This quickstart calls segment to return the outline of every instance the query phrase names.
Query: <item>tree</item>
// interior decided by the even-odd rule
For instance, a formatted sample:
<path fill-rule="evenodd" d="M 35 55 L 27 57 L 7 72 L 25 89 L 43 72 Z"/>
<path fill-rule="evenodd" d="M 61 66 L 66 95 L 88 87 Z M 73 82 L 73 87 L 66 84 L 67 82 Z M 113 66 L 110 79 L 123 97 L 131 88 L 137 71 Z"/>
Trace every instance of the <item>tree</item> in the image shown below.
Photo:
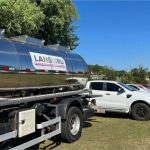
<path fill-rule="evenodd" d="M 116 71 L 112 68 L 106 66 L 105 69 L 104 75 L 105 74 L 107 79 L 110 80 L 116 80 L 117 75 L 116 77 Z"/>
<path fill-rule="evenodd" d="M 38 35 L 37 36 L 46 40 L 46 44 L 54 44 L 58 43 L 64 46 L 68 46 L 71 48 L 69 49 L 73 49 L 79 44 L 77 43 L 79 39 L 74 33 L 75 32 L 77 27 L 74 24 L 74 20 L 75 22 L 78 18 L 78 15 L 76 9 L 71 0 L 35 0 L 39 6 L 40 6 L 46 17 L 45 16 L 44 22 Z"/>
<path fill-rule="evenodd" d="M 94 65 L 92 69 L 93 73 L 98 75 L 99 73 L 99 69 L 100 71 L 99 66 L 100 65 L 95 64 L 97 65 Z"/>
<path fill-rule="evenodd" d="M 120 81 L 124 83 L 148 83 L 147 78 L 150 78 L 150 73 L 147 68 L 142 67 L 144 66 L 139 66 L 138 68 L 134 68 L 130 71 L 127 71 L 123 70 L 117 71 L 110 67 L 106 66 L 100 66 L 96 64 L 97 65 L 89 65 L 88 64 L 90 73 L 93 73 L 97 75 L 105 75 L 105 78 L 109 80 L 116 80 Z"/>
<path fill-rule="evenodd" d="M 134 82 L 139 83 L 147 83 L 146 79 L 147 75 L 147 71 L 148 73 L 147 68 L 143 68 L 143 66 L 139 66 L 139 68 L 135 68 L 131 70 L 132 75 L 134 78 Z"/>
<path fill-rule="evenodd" d="M 77 27 L 74 23 L 79 17 L 78 15 L 75 7 L 71 0 L 0 0 L 0 28 L 5 29 L 6 29 L 6 33 L 8 37 L 12 36 L 23 35 L 27 35 L 46 40 L 45 41 L 45 44 L 58 44 L 58 43 L 64 46 L 70 47 L 71 50 L 75 48 L 78 44 L 79 37 L 75 34 Z"/>
<path fill-rule="evenodd" d="M 34 3 L 29 0 L 0 0 L 0 28 L 2 29 L 6 29 L 6 33 L 8 37 L 13 36 L 26 34 L 27 35 L 33 35 L 37 34 L 40 28 L 43 23 L 44 15 L 40 8 L 37 5 L 34 1 Z"/>

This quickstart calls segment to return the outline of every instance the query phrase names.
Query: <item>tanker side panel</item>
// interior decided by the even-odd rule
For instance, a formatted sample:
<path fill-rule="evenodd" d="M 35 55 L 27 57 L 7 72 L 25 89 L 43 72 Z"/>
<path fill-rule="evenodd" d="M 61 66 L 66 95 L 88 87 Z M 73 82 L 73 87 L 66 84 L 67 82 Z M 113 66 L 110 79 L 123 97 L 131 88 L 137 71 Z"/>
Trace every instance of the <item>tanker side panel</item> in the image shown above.
<path fill-rule="evenodd" d="M 19 86 L 20 78 L 19 69 L 20 71 L 20 64 L 18 55 L 17 51 L 14 47 L 11 42 L 6 39 L 2 38 L 0 38 L 0 89 L 3 88 L 14 88 Z"/>
<path fill-rule="evenodd" d="M 44 47 L 40 47 L 27 44 L 24 44 L 20 42 L 11 41 L 7 39 L 1 38 L 0 41 L 0 88 L 5 88 L 28 87 L 49 86 L 64 85 L 68 85 L 76 83 L 83 83 L 87 77 L 87 66 L 83 59 L 78 55 L 73 53 L 61 51 L 57 51 L 49 48 Z M 73 80 L 76 79 L 78 80 Z"/>
<path fill-rule="evenodd" d="M 52 69 L 51 67 L 51 71 L 50 69 L 49 72 L 51 76 L 51 78 L 50 76 L 51 80 L 50 85 L 54 86 L 57 85 L 55 86 L 60 85 L 69 85 L 71 84 L 67 82 L 67 78 L 73 77 L 72 76 L 72 65 L 69 58 L 67 57 L 66 53 L 62 51 L 58 51 L 52 50 L 47 48 L 46 50 L 47 52 L 46 54 L 53 57 L 53 56 L 57 58 L 55 59 L 59 58 L 63 60 L 64 61 L 64 65 L 61 66 L 61 63 L 59 67 L 59 64 L 53 64 Z"/>
<path fill-rule="evenodd" d="M 69 59 L 63 51 L 61 53 L 59 50 L 59 52 L 52 50 L 48 48 L 42 48 L 30 45 L 24 44 L 17 42 L 13 42 L 18 52 L 20 58 L 21 64 L 21 71 L 20 69 L 21 74 L 21 78 L 20 87 L 44 86 L 63 85 L 69 84 L 66 79 L 72 76 L 72 74 L 68 72 L 72 72 L 72 66 Z M 55 61 L 64 61 L 65 64 L 61 65 L 62 64 L 55 63 L 55 64 L 50 62 L 49 57 L 53 59 Z"/>
<path fill-rule="evenodd" d="M 79 82 L 84 86 L 86 83 L 88 79 L 88 67 L 86 63 L 83 58 L 79 55 L 74 53 L 68 53 L 68 57 L 71 59 L 72 67 L 72 71 L 73 69 L 72 74 L 72 78 L 77 80 L 73 80 L 75 81 L 79 83 Z"/>

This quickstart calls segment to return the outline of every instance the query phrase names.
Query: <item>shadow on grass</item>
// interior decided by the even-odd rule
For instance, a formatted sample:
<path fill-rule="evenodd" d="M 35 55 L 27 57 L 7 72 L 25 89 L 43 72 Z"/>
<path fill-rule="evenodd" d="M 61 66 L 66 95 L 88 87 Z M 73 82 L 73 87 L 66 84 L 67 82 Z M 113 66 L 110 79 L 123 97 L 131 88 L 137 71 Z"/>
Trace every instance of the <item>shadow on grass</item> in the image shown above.
<path fill-rule="evenodd" d="M 97 113 L 94 115 L 98 117 L 109 118 L 115 118 L 128 119 L 132 119 L 130 115 L 129 114 L 121 113 L 107 112 L 104 114 Z"/>
<path fill-rule="evenodd" d="M 91 122 L 102 123 L 102 121 L 92 118 L 88 119 L 87 121 Z"/>
<path fill-rule="evenodd" d="M 25 150 L 50 150 L 54 149 L 59 146 L 61 145 L 61 136 L 59 135 L 56 136 L 51 138 L 51 140 L 47 140 L 38 144 L 31 147 Z"/>
<path fill-rule="evenodd" d="M 85 121 L 83 124 L 83 128 L 88 128 L 92 126 L 93 125 L 89 122 Z"/>

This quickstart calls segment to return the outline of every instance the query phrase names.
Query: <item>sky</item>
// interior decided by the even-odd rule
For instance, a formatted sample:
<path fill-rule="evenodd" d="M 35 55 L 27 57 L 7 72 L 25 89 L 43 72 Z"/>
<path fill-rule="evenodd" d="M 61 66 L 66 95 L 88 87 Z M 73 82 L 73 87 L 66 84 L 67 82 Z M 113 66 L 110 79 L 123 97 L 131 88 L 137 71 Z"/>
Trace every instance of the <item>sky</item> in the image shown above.
<path fill-rule="evenodd" d="M 133 1 L 135 0 L 129 1 L 117 1 L 109 0 L 104 1 L 100 0 L 73 0 L 74 3 L 77 9 L 78 13 L 80 17 L 76 24 L 78 27 L 76 34 L 80 37 L 79 45 L 76 49 L 75 52 L 81 55 L 85 59 L 88 64 L 96 64 L 104 66 L 108 66 L 113 68 L 117 70 L 129 70 L 135 67 L 139 67 L 141 65 L 146 68 L 150 69 L 150 1 Z"/>

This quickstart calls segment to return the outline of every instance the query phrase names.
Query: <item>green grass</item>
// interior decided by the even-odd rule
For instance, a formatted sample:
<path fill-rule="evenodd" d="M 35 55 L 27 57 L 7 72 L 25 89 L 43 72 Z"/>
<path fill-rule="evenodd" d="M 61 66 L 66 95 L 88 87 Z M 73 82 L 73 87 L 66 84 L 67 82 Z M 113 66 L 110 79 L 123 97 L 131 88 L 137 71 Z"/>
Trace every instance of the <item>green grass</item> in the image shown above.
<path fill-rule="evenodd" d="M 150 121 L 136 121 L 131 119 L 127 117 L 122 116 L 122 118 L 117 118 L 117 114 L 116 117 L 114 114 L 114 117 L 102 116 L 96 116 L 88 120 L 85 124 L 83 129 L 82 136 L 79 140 L 73 143 L 69 144 L 63 143 L 55 148 L 53 149 L 58 150 L 150 150 Z"/>

